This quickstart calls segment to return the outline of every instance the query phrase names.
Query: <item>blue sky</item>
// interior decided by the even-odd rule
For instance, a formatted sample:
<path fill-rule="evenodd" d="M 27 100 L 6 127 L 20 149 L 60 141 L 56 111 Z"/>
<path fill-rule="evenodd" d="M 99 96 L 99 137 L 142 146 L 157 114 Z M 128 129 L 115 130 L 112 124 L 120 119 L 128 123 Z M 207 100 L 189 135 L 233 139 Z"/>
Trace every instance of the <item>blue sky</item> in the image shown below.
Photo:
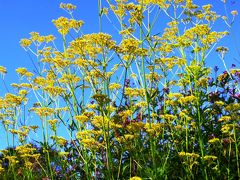
<path fill-rule="evenodd" d="M 59 9 L 60 2 L 76 4 L 78 8 L 75 13 L 75 17 L 78 19 L 82 19 L 85 23 L 83 29 L 84 33 L 89 33 L 98 32 L 98 9 L 97 0 L 71 0 L 67 1 L 57 0 L 17 0 L 0 0 L 0 66 L 5 66 L 9 73 L 5 76 L 5 80 L 8 85 L 19 80 L 17 76 L 16 77 L 15 69 L 19 67 L 26 67 L 32 70 L 33 68 L 31 62 L 23 48 L 20 47 L 19 42 L 21 38 L 29 38 L 29 32 L 36 31 L 43 35 L 54 34 L 59 34 L 51 21 L 58 18 L 58 17 L 67 15 L 63 10 Z M 222 45 L 227 45 L 231 51 L 227 56 L 228 59 L 227 64 L 229 66 L 233 63 L 237 64 L 234 58 L 238 59 L 240 62 L 240 54 L 238 54 L 236 48 L 240 49 L 240 0 L 227 0 L 227 6 L 230 17 L 231 10 L 238 10 L 239 14 L 236 18 L 233 28 L 233 33 L 235 37 L 230 36 L 219 43 Z M 195 0 L 194 2 L 201 5 L 210 3 L 214 5 L 213 10 L 220 14 L 225 15 L 224 9 L 220 0 Z M 209 65 L 222 65 L 221 61 L 213 56 L 214 58 L 210 61 Z M 108 26 L 104 26 L 103 30 L 114 34 L 114 28 L 110 25 Z M 0 79 L 0 96 L 3 96 L 6 92 L 2 82 Z M 218 30 L 223 30 L 227 28 L 224 24 L 216 26 Z M 4 144 L 0 142 L 0 150 Z M 240 66 L 239 62 L 238 67 Z"/>

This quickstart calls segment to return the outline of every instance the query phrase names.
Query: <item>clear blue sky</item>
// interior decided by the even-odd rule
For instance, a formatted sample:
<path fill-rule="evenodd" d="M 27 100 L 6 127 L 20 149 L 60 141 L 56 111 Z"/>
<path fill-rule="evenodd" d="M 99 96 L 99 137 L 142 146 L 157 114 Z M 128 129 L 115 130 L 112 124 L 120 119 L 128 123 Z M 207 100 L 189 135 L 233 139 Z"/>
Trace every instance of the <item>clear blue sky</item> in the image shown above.
<path fill-rule="evenodd" d="M 97 0 L 71 0 L 67 1 L 55 0 L 43 0 L 39 1 L 31 0 L 0 0 L 0 23 L 1 21 L 0 30 L 0 64 L 8 68 L 8 74 L 5 78 L 5 82 L 13 82 L 17 80 L 15 69 L 20 66 L 32 68 L 31 62 L 24 50 L 20 47 L 19 42 L 20 38 L 29 37 L 29 32 L 36 31 L 44 35 L 51 34 L 58 34 L 54 26 L 51 21 L 61 16 L 68 15 L 63 10 L 59 9 L 59 4 L 62 2 L 75 4 L 79 8 L 75 12 L 75 17 L 81 19 L 85 22 L 83 29 L 85 34 L 86 33 L 98 32 L 98 13 Z M 237 16 L 233 29 L 236 41 L 238 44 L 238 48 L 240 48 L 240 17 L 240 0 L 226 0 L 228 1 L 227 5 L 229 12 L 234 9 L 239 10 L 239 16 Z M 214 6 L 214 10 L 221 14 L 225 15 L 224 9 L 222 6 L 221 0 L 195 0 L 195 4 L 203 4 L 212 3 Z M 233 39 L 229 38 L 221 42 L 226 42 L 228 46 L 232 46 Z M 1 88 L 0 92 L 0 96 L 7 91 Z M 226 25 L 216 27 L 219 29 L 226 29 Z M 232 57 L 237 57 L 236 52 L 232 52 Z M 104 30 L 114 29 L 111 25 Z M 2 87 L 2 82 L 0 82 L 0 86 Z M 217 65 L 219 63 L 215 60 Z"/>
<path fill-rule="evenodd" d="M 68 15 L 63 10 L 59 9 L 60 2 L 76 4 L 78 8 L 75 13 L 75 17 L 78 19 L 82 19 L 85 23 L 83 29 L 84 33 L 98 32 L 98 13 L 97 0 L 68 0 L 70 1 L 53 0 L 0 0 L 0 65 L 7 67 L 8 73 L 5 77 L 6 84 L 10 84 L 17 81 L 18 79 L 14 70 L 19 67 L 26 67 L 32 70 L 32 64 L 25 51 L 20 46 L 18 41 L 22 38 L 28 38 L 31 31 L 36 31 L 43 35 L 54 34 L 58 34 L 58 33 L 51 21 L 61 16 Z M 220 43 L 228 46 L 231 51 L 228 56 L 228 67 L 233 63 L 237 63 L 232 59 L 237 58 L 240 62 L 240 54 L 237 54 L 236 47 L 240 50 L 240 0 L 228 0 L 227 4 L 229 15 L 230 15 L 231 10 L 238 10 L 239 14 L 235 19 L 235 23 L 233 27 L 233 31 L 235 35 L 234 38 L 237 44 L 232 43 L 235 41 L 230 37 L 229 37 Z M 211 3 L 215 7 L 212 9 L 225 16 L 224 9 L 220 0 L 195 0 L 194 2 L 201 5 Z M 210 66 L 222 64 L 220 60 L 215 58 L 210 61 Z M 0 81 L 0 96 L 3 96 L 6 91 L 3 85 L 2 81 Z M 109 32 L 114 32 L 113 27 L 109 25 L 102 30 Z M 226 25 L 220 25 L 216 28 L 220 30 L 226 29 Z M 5 143 L 0 143 L 0 150 L 4 144 Z M 1 134 L 0 138 L 2 138 Z"/>

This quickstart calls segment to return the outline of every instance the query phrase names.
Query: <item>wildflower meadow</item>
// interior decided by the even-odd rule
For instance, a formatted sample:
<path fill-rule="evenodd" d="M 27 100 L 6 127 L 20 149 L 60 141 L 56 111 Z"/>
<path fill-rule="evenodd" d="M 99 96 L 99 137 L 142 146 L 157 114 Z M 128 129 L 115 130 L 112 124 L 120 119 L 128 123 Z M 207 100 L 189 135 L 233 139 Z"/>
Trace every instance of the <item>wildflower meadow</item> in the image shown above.
<path fill-rule="evenodd" d="M 240 58 L 229 67 L 227 54 L 232 50 L 220 43 L 231 36 L 231 28 L 238 13 L 234 10 L 219 14 L 215 12 L 212 4 L 197 4 L 212 2 L 193 0 L 99 0 L 94 2 L 98 7 L 98 19 L 95 20 L 99 27 L 99 32 L 84 33 L 82 27 L 88 23 L 78 19 L 75 13 L 83 8 L 69 3 L 59 4 L 64 16 L 51 20 L 59 34 L 42 35 L 46 32 L 32 32 L 20 41 L 20 45 L 33 68 L 18 67 L 15 74 L 20 80 L 16 83 L 9 83 L 10 91 L 0 98 L 0 122 L 5 134 L 6 148 L 0 151 L 0 180 L 54 180 L 58 179 L 69 180 L 79 179 L 84 180 L 106 180 L 163 180 L 170 179 L 189 180 L 193 179 L 206 180 L 236 180 L 240 178 Z M 1 82 L 8 75 L 6 67 L 0 66 Z M 208 65 L 212 58 L 212 54 L 216 54 L 215 65 Z M 216 0 L 226 9 L 226 0 Z M 111 29 L 117 33 L 108 34 L 103 29 Z M 218 24 L 224 24 L 226 28 L 219 31 Z"/>

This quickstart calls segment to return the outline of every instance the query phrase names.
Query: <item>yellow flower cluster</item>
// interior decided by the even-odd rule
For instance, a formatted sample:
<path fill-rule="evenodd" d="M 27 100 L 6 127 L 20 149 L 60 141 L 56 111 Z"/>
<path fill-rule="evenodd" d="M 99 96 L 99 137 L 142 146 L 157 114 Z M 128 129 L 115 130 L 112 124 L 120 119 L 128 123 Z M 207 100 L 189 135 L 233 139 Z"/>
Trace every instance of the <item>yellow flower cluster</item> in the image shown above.
<path fill-rule="evenodd" d="M 136 96 L 144 97 L 145 95 L 145 90 L 143 89 L 138 89 L 128 87 L 124 89 L 126 90 L 125 91 L 124 94 L 131 97 L 138 97 Z"/>
<path fill-rule="evenodd" d="M 180 97 L 178 101 L 183 105 L 187 105 L 187 104 L 196 102 L 197 98 L 195 96 L 191 95 L 183 97 Z"/>
<path fill-rule="evenodd" d="M 42 118 L 43 117 L 49 116 L 54 114 L 55 112 L 55 110 L 51 108 L 47 107 L 42 107 L 34 108 L 34 107 L 29 110 L 33 111 Z"/>
<path fill-rule="evenodd" d="M 210 160 L 210 162 L 216 160 L 218 158 L 216 157 L 217 156 L 207 155 L 203 157 L 204 160 L 209 162 Z"/>
<path fill-rule="evenodd" d="M 181 157 L 187 157 L 198 158 L 201 156 L 199 154 L 186 152 L 180 152 L 177 154 Z"/>
<path fill-rule="evenodd" d="M 64 36 L 68 34 L 71 28 L 72 29 L 76 29 L 74 30 L 79 31 L 83 24 L 83 21 L 81 20 L 69 19 L 65 17 L 59 17 L 58 19 L 54 20 L 53 19 L 53 24 L 55 25 L 61 35 L 62 34 Z"/>
<path fill-rule="evenodd" d="M 6 74 L 7 72 L 6 68 L 2 66 L 0 66 L 0 73 L 2 74 Z"/>
<path fill-rule="evenodd" d="M 58 145 L 63 146 L 68 142 L 66 139 L 60 136 L 51 136 L 51 140 L 52 138 Z"/>
<path fill-rule="evenodd" d="M 118 89 L 119 89 L 123 86 L 120 84 L 114 83 L 110 83 L 112 84 L 109 84 L 109 89 L 111 90 Z"/>
<path fill-rule="evenodd" d="M 68 84 L 68 83 L 72 82 L 70 83 L 75 83 L 79 82 L 81 78 L 79 77 L 75 74 L 68 74 L 64 73 L 60 79 L 59 77 L 59 82 Z"/>
<path fill-rule="evenodd" d="M 88 121 L 89 121 L 89 117 L 85 115 L 77 115 L 79 116 L 75 116 L 75 119 L 79 122 L 84 123 Z"/>
<path fill-rule="evenodd" d="M 60 95 L 66 91 L 66 89 L 62 88 L 63 87 L 49 85 L 49 86 L 44 87 L 43 90 L 49 94 L 50 96 L 55 97 L 59 95 Z"/>
<path fill-rule="evenodd" d="M 25 48 L 30 46 L 32 43 L 32 41 L 28 39 L 25 38 L 20 40 L 20 45 Z"/>
<path fill-rule="evenodd" d="M 212 144 L 219 143 L 220 141 L 220 139 L 218 138 L 213 138 L 208 141 L 211 145 Z"/>
<path fill-rule="evenodd" d="M 227 122 L 231 120 L 233 118 L 230 116 L 223 116 L 217 121 L 222 122 Z"/>
<path fill-rule="evenodd" d="M 77 9 L 76 8 L 76 6 L 70 3 L 65 4 L 67 3 L 60 3 L 60 8 L 70 11 Z"/>
<path fill-rule="evenodd" d="M 58 119 L 51 119 L 47 121 L 50 125 L 50 128 L 54 131 L 56 131 L 56 126 L 59 121 Z"/>
<path fill-rule="evenodd" d="M 159 123 L 155 123 L 149 124 L 151 123 L 146 123 L 144 126 L 145 131 L 150 135 L 153 136 L 159 136 L 163 129 L 164 125 L 165 124 Z"/>
<path fill-rule="evenodd" d="M 137 176 L 133 176 L 135 177 L 132 177 L 128 180 L 142 180 L 142 178 Z"/>
<path fill-rule="evenodd" d="M 20 76 L 32 77 L 33 75 L 33 73 L 27 71 L 27 69 L 23 67 L 19 67 L 21 68 L 17 68 L 16 71 Z"/>

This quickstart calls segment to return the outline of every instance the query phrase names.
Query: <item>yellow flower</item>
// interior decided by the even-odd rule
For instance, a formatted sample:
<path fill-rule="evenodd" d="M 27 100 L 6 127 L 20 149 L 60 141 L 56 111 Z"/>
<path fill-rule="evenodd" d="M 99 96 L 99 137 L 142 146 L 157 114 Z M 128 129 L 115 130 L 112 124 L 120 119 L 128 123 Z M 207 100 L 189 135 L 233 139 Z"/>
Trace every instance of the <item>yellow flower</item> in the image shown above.
<path fill-rule="evenodd" d="M 133 112 L 132 110 L 126 110 L 121 112 L 120 111 L 119 116 L 120 116 L 124 119 L 130 116 L 132 116 Z"/>
<path fill-rule="evenodd" d="M 206 4 L 208 5 L 204 5 L 201 7 L 205 10 L 204 11 L 208 12 L 207 11 L 209 12 L 212 7 L 212 5 L 210 4 Z"/>
<path fill-rule="evenodd" d="M 238 11 L 234 10 L 230 12 L 232 13 L 231 14 L 234 16 L 238 15 Z"/>
<path fill-rule="evenodd" d="M 63 156 L 64 157 L 68 155 L 70 153 L 68 152 L 59 152 L 59 154 L 58 152 L 59 156 Z"/>
<path fill-rule="evenodd" d="M 163 114 L 165 115 L 160 115 L 160 117 L 168 121 L 172 121 L 177 118 L 177 116 L 169 114 Z"/>
<path fill-rule="evenodd" d="M 31 32 L 30 34 L 31 38 L 29 38 L 33 41 L 37 41 L 38 40 L 40 36 L 38 32 Z"/>
<path fill-rule="evenodd" d="M 227 124 L 223 125 L 221 129 L 222 133 L 227 134 L 231 132 L 234 126 L 233 124 Z"/>
<path fill-rule="evenodd" d="M 0 174 L 3 174 L 5 170 L 1 165 L 0 168 Z"/>
<path fill-rule="evenodd" d="M 9 164 L 12 166 L 16 165 L 19 161 L 18 161 L 16 156 L 6 156 L 5 158 L 9 160 Z"/>
<path fill-rule="evenodd" d="M 57 144 L 61 146 L 64 146 L 67 142 L 68 141 L 64 138 L 60 136 L 52 136 L 51 138 L 56 141 Z"/>
<path fill-rule="evenodd" d="M 28 39 L 21 39 L 20 41 L 20 45 L 24 48 L 29 47 L 32 43 L 32 41 Z"/>
<path fill-rule="evenodd" d="M 66 89 L 62 88 L 63 87 L 49 85 L 49 86 L 44 87 L 43 90 L 47 92 L 48 93 L 50 94 L 48 95 L 55 96 L 53 97 L 60 95 L 66 91 Z"/>
<path fill-rule="evenodd" d="M 110 91 L 111 90 L 116 89 L 120 89 L 122 85 L 120 84 L 115 83 L 111 83 L 109 86 Z"/>
<path fill-rule="evenodd" d="M 215 101 L 214 104 L 221 107 L 224 106 L 225 103 L 222 101 Z"/>
<path fill-rule="evenodd" d="M 231 120 L 232 119 L 231 116 L 223 116 L 217 121 L 222 122 L 227 122 Z"/>
<path fill-rule="evenodd" d="M 198 158 L 201 156 L 199 154 L 186 152 L 180 152 L 177 154 L 181 157 L 187 157 Z"/>
<path fill-rule="evenodd" d="M 26 96 L 28 92 L 24 89 L 21 90 L 17 93 L 22 96 Z"/>
<path fill-rule="evenodd" d="M 137 176 L 133 176 L 135 177 L 131 177 L 130 180 L 142 180 L 142 178 Z"/>
<path fill-rule="evenodd" d="M 70 3 L 65 4 L 67 3 L 61 3 L 60 6 L 61 9 L 65 9 L 66 10 L 71 11 L 76 9 L 76 6 Z"/>
<path fill-rule="evenodd" d="M 205 157 L 204 155 L 204 160 L 207 161 L 212 161 L 217 159 L 217 157 L 215 156 L 210 155 L 206 155 Z"/>
<path fill-rule="evenodd" d="M 220 140 L 219 138 L 213 138 L 208 141 L 210 144 L 214 144 L 221 141 Z"/>
<path fill-rule="evenodd" d="M 60 17 L 56 20 L 54 20 L 52 21 L 54 25 L 55 25 L 61 35 L 62 34 L 64 37 L 67 33 L 68 34 L 69 31 L 71 27 L 70 27 L 69 23 L 69 19 L 65 17 Z"/>
<path fill-rule="evenodd" d="M 47 43 L 55 40 L 55 37 L 52 35 L 47 35 L 49 36 L 45 36 L 45 40 Z"/>
<path fill-rule="evenodd" d="M 90 138 L 86 139 L 82 139 L 81 142 L 85 148 L 91 149 L 94 150 L 98 149 L 101 145 L 102 146 L 101 144 L 94 139 L 93 138 Z"/>
<path fill-rule="evenodd" d="M 53 119 L 46 121 L 50 124 L 50 128 L 54 131 L 56 131 L 56 126 L 59 121 L 58 119 Z"/>
<path fill-rule="evenodd" d="M 40 107 L 36 108 L 32 108 L 29 110 L 33 111 L 42 118 L 42 117 L 47 116 L 49 116 L 55 113 L 55 110 L 51 108 L 47 107 Z"/>
<path fill-rule="evenodd" d="M 89 117 L 85 115 L 77 115 L 79 116 L 75 116 L 75 119 L 79 122 L 84 123 L 88 121 L 89 119 Z"/>
<path fill-rule="evenodd" d="M 188 95 L 190 96 L 187 96 L 179 98 L 179 100 L 178 100 L 181 104 L 185 105 L 189 103 L 193 103 L 198 99 L 194 96 L 192 95 Z"/>
<path fill-rule="evenodd" d="M 0 73 L 2 74 L 6 74 L 7 72 L 6 68 L 2 66 L 0 66 Z"/>
<path fill-rule="evenodd" d="M 16 71 L 20 76 L 23 76 L 28 72 L 26 68 L 20 67 L 22 68 L 17 68 Z"/>
<path fill-rule="evenodd" d="M 136 106 L 140 107 L 144 108 L 142 107 L 147 107 L 147 102 L 143 101 L 136 103 Z"/>

